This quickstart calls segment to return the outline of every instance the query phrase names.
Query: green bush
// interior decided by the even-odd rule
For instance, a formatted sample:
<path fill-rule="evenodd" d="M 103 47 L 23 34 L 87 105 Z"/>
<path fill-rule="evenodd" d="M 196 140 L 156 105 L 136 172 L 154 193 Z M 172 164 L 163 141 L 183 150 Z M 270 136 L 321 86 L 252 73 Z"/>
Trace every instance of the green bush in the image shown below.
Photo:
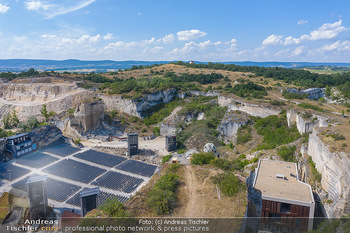
<path fill-rule="evenodd" d="M 173 156 L 169 154 L 169 155 L 164 156 L 162 159 L 162 164 L 166 163 L 167 162 L 171 160 L 169 159 Z"/>
<path fill-rule="evenodd" d="M 283 146 L 277 149 L 277 154 L 280 155 L 283 160 L 289 162 L 296 162 L 296 160 L 294 154 L 296 150 L 296 146 L 294 145 L 290 146 Z"/>
<path fill-rule="evenodd" d="M 176 189 L 179 183 L 179 177 L 178 175 L 171 172 L 164 175 L 159 179 L 155 185 L 155 187 L 156 187 L 163 190 L 169 190 L 174 192 Z"/>
<path fill-rule="evenodd" d="M 241 182 L 235 175 L 230 172 L 224 172 L 226 173 L 219 174 L 210 178 L 213 180 L 214 184 L 217 184 L 223 194 L 230 197 L 234 196 L 237 193 L 245 187 L 244 183 Z"/>
<path fill-rule="evenodd" d="M 119 202 L 117 198 L 112 198 L 114 199 L 107 199 L 104 205 L 100 206 L 99 208 L 110 217 L 129 217 L 130 215 L 125 209 L 125 207 L 123 203 Z"/>
<path fill-rule="evenodd" d="M 148 197 L 147 203 L 150 208 L 158 215 L 170 214 L 172 211 L 175 205 L 176 201 L 174 192 L 167 190 L 162 190 L 158 188 L 154 188 L 149 192 Z"/>
<path fill-rule="evenodd" d="M 212 153 L 207 153 L 203 152 L 205 153 L 200 153 L 194 154 L 191 158 L 191 164 L 195 164 L 199 165 L 208 164 L 213 160 L 215 159 L 215 155 Z"/>

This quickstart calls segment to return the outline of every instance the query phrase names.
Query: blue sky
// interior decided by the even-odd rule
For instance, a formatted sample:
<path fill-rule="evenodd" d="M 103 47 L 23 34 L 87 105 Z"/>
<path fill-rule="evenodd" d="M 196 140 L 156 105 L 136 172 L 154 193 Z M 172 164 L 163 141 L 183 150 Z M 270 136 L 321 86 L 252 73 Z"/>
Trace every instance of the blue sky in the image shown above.
<path fill-rule="evenodd" d="M 150 61 L 165 60 L 231 61 L 298 61 L 321 62 L 350 62 L 350 1 L 342 0 L 327 1 L 321 0 L 288 0 L 220 0 L 216 1 L 200 0 L 135 0 L 122 1 L 116 0 L 0 0 L 0 59 L 22 58 L 31 59 L 53 59 L 57 60 L 68 59 L 95 60 L 146 60 Z"/>

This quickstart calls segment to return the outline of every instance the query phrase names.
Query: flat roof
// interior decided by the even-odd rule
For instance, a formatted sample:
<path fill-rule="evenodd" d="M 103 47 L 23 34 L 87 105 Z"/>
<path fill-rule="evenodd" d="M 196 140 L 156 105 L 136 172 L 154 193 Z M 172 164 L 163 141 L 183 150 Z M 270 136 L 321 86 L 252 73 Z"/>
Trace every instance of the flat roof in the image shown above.
<path fill-rule="evenodd" d="M 29 133 L 20 133 L 22 134 L 17 134 L 9 137 L 6 139 L 14 139 L 24 136 L 29 135 Z"/>
<path fill-rule="evenodd" d="M 259 189 L 262 193 L 262 197 L 267 197 L 285 199 L 295 201 L 305 202 L 310 203 L 314 203 L 314 201 L 311 186 L 298 180 L 297 175 L 297 164 L 290 162 L 267 160 L 260 160 L 259 163 L 254 184 L 254 188 Z M 284 178 L 281 178 L 281 175 L 284 176 Z"/>

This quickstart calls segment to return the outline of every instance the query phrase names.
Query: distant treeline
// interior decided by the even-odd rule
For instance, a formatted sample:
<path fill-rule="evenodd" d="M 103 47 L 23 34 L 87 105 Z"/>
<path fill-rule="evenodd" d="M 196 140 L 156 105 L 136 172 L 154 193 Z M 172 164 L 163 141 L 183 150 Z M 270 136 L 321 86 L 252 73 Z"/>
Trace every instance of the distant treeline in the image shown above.
<path fill-rule="evenodd" d="M 32 68 L 31 68 L 27 71 L 23 71 L 17 74 L 16 73 L 8 72 L 4 72 L 0 73 L 0 77 L 1 79 L 5 79 L 12 80 L 18 77 L 30 77 L 35 75 L 39 75 L 39 72 Z"/>
<path fill-rule="evenodd" d="M 145 77 L 136 79 L 132 77 L 125 79 L 118 78 L 116 77 L 112 80 L 110 79 L 103 83 L 101 87 L 102 90 L 107 90 L 111 94 L 120 94 L 127 93 L 133 91 L 137 93 L 143 93 L 147 92 L 163 90 L 171 88 L 175 88 L 179 90 L 199 90 L 195 82 L 203 85 L 217 82 L 219 80 L 224 78 L 224 76 L 220 74 L 215 73 L 207 74 L 186 74 L 177 75 L 173 72 L 168 72 L 164 74 L 164 77 Z M 97 79 L 98 80 L 103 81 L 103 79 Z M 90 81 L 96 80 L 95 78 Z"/>
<path fill-rule="evenodd" d="M 305 70 L 285 68 L 275 67 L 269 67 L 247 66 L 242 66 L 231 64 L 213 63 L 209 62 L 208 64 L 195 64 L 185 63 L 181 61 L 172 63 L 178 65 L 183 65 L 187 67 L 196 68 L 206 69 L 225 70 L 230 71 L 251 72 L 258 76 L 262 76 L 266 78 L 272 78 L 275 80 L 280 80 L 290 84 L 293 84 L 304 87 L 316 87 L 337 86 L 350 82 L 350 71 L 342 74 L 336 74 L 332 75 L 312 73 Z"/>

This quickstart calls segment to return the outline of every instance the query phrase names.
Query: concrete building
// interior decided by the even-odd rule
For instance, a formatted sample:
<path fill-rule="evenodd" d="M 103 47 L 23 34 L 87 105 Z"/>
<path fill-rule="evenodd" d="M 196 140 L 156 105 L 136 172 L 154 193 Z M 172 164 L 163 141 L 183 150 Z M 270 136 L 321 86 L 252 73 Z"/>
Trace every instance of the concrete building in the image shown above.
<path fill-rule="evenodd" d="M 262 206 L 261 213 L 261 220 L 262 225 L 265 223 L 269 225 L 273 225 L 283 227 L 304 231 L 311 230 L 313 226 L 313 219 L 315 211 L 315 203 L 311 187 L 310 185 L 300 181 L 298 175 L 297 164 L 289 162 L 265 160 L 260 160 L 256 172 L 253 184 L 254 188 L 261 191 Z"/>

